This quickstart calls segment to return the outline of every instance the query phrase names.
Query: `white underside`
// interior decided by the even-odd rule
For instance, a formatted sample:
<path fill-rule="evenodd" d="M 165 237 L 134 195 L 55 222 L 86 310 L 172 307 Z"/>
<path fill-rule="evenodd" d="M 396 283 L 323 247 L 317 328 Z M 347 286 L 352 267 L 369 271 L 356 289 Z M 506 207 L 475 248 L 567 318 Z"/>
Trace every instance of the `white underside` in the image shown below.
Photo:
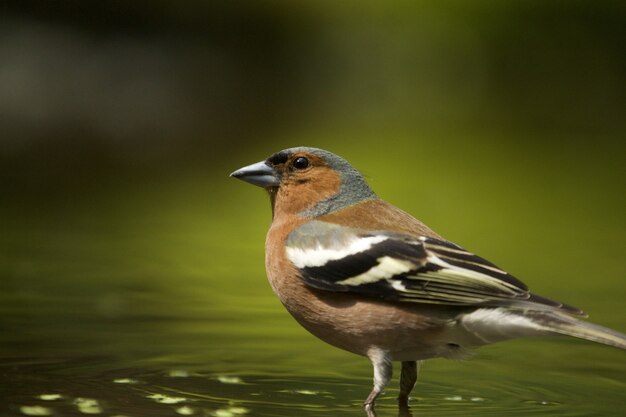
<path fill-rule="evenodd" d="M 410 360 L 421 360 L 440 357 L 452 359 L 462 359 L 472 355 L 472 349 L 495 342 L 527 336 L 538 336 L 550 333 L 548 329 L 519 314 L 508 311 L 504 308 L 482 308 L 463 316 L 457 320 L 450 322 L 446 329 L 439 333 L 434 338 L 423 341 L 426 343 L 403 350 L 398 350 L 392 353 L 393 359 L 397 361 Z"/>

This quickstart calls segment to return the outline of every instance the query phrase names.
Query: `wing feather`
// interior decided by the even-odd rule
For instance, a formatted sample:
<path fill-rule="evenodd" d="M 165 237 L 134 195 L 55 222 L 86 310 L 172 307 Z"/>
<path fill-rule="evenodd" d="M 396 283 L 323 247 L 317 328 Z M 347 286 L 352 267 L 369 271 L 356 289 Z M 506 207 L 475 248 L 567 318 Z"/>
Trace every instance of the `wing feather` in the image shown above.
<path fill-rule="evenodd" d="M 287 239 L 287 256 L 299 270 L 301 279 L 309 286 L 326 291 L 348 292 L 391 301 L 465 306 L 478 305 L 539 305 L 545 308 L 560 309 L 572 314 L 582 314 L 581 310 L 529 293 L 526 285 L 494 264 L 474 254 L 451 242 L 427 237 L 417 237 L 385 231 L 367 232 L 319 221 L 311 221 L 293 232 Z"/>

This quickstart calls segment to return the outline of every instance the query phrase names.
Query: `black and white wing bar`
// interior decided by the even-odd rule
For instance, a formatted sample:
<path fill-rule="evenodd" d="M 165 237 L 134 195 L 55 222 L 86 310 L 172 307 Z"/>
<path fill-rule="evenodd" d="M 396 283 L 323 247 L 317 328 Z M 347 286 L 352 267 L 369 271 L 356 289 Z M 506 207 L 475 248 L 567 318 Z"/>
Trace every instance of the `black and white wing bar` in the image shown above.
<path fill-rule="evenodd" d="M 300 272 L 300 276 L 307 285 L 321 290 L 347 292 L 393 301 L 467 306 L 472 305 L 535 304 L 564 310 L 572 314 L 582 314 L 580 310 L 529 293 L 527 288 L 521 281 L 489 262 L 450 242 L 424 237 L 416 239 L 410 236 L 393 233 L 356 234 L 352 229 L 334 227 L 329 229 L 332 237 L 324 233 L 320 239 L 313 238 L 314 234 L 304 232 L 304 236 L 290 236 L 287 247 L 287 255 Z"/>

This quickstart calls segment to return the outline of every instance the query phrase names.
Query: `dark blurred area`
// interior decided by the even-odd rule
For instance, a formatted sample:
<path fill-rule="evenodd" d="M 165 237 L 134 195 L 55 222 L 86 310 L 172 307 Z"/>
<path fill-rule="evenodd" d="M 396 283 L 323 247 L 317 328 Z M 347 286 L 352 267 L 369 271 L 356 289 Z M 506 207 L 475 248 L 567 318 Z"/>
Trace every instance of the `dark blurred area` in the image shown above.
<path fill-rule="evenodd" d="M 249 149 L 264 155 L 275 150 L 271 138 L 304 131 L 406 129 L 418 138 L 424 130 L 501 132 L 505 142 L 510 131 L 554 133 L 554 140 L 563 142 L 592 137 L 596 147 L 604 141 L 623 141 L 626 130 L 626 3 L 618 1 L 412 2 L 167 1 L 68 1 L 3 0 L 0 14 L 0 186 L 15 193 L 54 192 L 111 176 L 161 175 L 195 166 L 232 166 L 222 160 L 234 150 Z"/>

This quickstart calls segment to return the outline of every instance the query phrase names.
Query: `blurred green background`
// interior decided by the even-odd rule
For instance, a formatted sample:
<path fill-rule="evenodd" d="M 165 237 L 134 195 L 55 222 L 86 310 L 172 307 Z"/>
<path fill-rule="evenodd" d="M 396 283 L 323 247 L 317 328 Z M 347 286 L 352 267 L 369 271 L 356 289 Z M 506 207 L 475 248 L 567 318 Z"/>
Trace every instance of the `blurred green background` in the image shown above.
<path fill-rule="evenodd" d="M 263 192 L 227 177 L 230 172 L 284 148 L 301 145 L 322 147 L 345 157 L 363 172 L 379 195 L 420 218 L 444 236 L 498 264 L 526 282 L 534 291 L 590 311 L 592 320 L 625 332 L 624 298 L 626 101 L 626 3 L 615 1 L 399 1 L 395 2 L 267 1 L 4 1 L 0 7 L 0 365 L 0 412 L 23 416 L 22 407 L 47 390 L 62 393 L 66 401 L 52 411 L 72 415 L 74 399 L 89 386 L 111 412 L 157 415 L 176 412 L 135 402 L 131 393 L 110 388 L 111 375 L 137 375 L 148 393 L 166 384 L 178 392 L 196 391 L 193 413 L 211 414 L 235 403 L 254 415 L 332 415 L 361 415 L 358 405 L 369 389 L 370 368 L 366 360 L 329 348 L 299 328 L 271 293 L 263 268 L 263 238 L 270 222 L 269 202 Z M 625 408 L 624 354 L 612 349 L 563 339 L 511 342 L 484 349 L 475 360 L 465 363 L 435 361 L 425 368 L 418 391 L 425 412 L 467 416 L 469 405 L 498 416 L 523 403 L 520 413 L 572 413 L 588 411 L 608 415 Z M 166 378 L 174 368 L 194 372 L 195 379 L 182 388 Z M 245 380 L 251 392 L 215 382 L 224 374 Z"/>

